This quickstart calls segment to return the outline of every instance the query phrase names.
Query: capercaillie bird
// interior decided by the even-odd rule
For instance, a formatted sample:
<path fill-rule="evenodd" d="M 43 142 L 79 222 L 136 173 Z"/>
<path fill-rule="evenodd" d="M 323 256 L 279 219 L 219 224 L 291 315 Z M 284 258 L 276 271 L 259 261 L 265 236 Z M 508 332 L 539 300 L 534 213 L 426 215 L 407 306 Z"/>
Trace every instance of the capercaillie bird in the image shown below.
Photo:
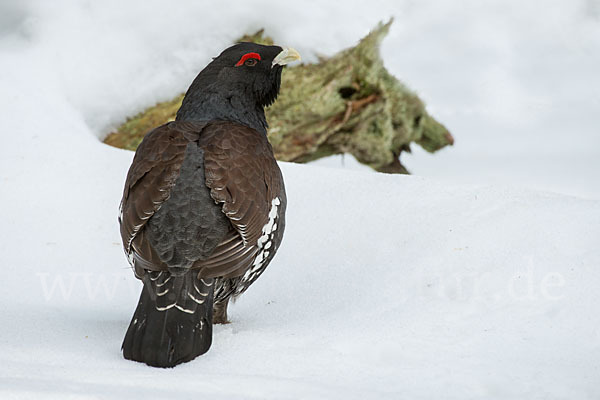
<path fill-rule="evenodd" d="M 272 259 L 281 242 L 285 225 L 286 197 L 283 178 L 267 138 L 267 123 L 263 109 L 274 102 L 278 94 L 283 66 L 301 57 L 294 49 L 248 43 L 239 43 L 225 50 L 201 71 L 187 91 L 175 120 L 150 131 L 139 145 L 127 175 L 119 215 L 120 230 L 125 252 L 137 278 L 143 282 L 142 293 L 121 347 L 125 358 L 158 367 L 171 367 L 191 360 L 209 350 L 212 342 L 212 323 L 227 323 L 227 308 L 229 300 L 240 295 L 260 276 Z"/>

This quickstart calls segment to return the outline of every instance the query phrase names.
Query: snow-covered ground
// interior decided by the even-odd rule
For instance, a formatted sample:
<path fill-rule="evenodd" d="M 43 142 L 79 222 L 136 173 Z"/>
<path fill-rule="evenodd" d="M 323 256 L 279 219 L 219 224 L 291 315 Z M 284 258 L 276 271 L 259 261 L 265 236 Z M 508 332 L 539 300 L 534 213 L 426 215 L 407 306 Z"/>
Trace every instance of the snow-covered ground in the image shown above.
<path fill-rule="evenodd" d="M 595 399 L 600 398 L 600 178 L 599 114 L 600 6 L 597 2 L 434 2 L 304 2 L 295 6 L 284 2 L 188 2 L 170 3 L 154 1 L 58 2 L 3 1 L 0 6 L 0 263 L 3 278 L 0 296 L 0 398 L 320 398 L 335 399 L 540 398 Z M 376 22 L 394 15 L 397 19 L 382 48 L 387 67 L 425 98 L 433 115 L 448 126 L 457 139 L 456 146 L 431 157 L 419 151 L 405 161 L 418 176 L 391 176 L 347 169 L 282 163 L 289 196 L 287 232 L 282 248 L 267 272 L 232 308 L 232 324 L 216 327 L 212 350 L 197 360 L 170 370 L 160 370 L 124 360 L 118 350 L 141 290 L 121 251 L 116 212 L 132 153 L 103 145 L 97 138 L 128 115 L 186 88 L 199 69 L 238 35 L 263 26 L 283 44 L 294 46 L 310 61 L 316 52 L 330 54 L 357 41 Z M 321 165 L 340 165 L 340 159 L 328 159 Z"/>

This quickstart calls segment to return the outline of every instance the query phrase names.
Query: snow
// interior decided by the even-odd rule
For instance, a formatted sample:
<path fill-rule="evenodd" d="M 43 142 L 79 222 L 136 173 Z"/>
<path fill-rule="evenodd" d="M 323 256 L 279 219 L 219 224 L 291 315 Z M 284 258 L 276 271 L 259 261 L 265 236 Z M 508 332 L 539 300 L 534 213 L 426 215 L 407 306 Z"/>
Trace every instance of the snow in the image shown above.
<path fill-rule="evenodd" d="M 391 399 L 540 398 L 591 399 L 600 397 L 600 272 L 600 200 L 598 118 L 599 6 L 594 2 L 550 2 L 543 7 L 533 2 L 440 2 L 322 3 L 244 2 L 210 3 L 186 1 L 166 13 L 163 2 L 4 2 L 0 6 L 0 129 L 3 144 L 0 148 L 0 250 L 4 283 L 0 292 L 0 398 L 272 398 Z M 417 151 L 406 163 L 418 176 L 389 176 L 365 171 L 337 168 L 281 163 L 288 192 L 288 219 L 284 242 L 271 266 L 231 309 L 232 324 L 215 328 L 213 348 L 206 355 L 169 371 L 123 360 L 119 348 L 141 290 L 122 252 L 116 217 L 124 179 L 133 153 L 103 145 L 98 138 L 128 115 L 186 88 L 200 68 L 238 35 L 263 26 L 283 44 L 296 47 L 308 61 L 351 45 L 378 21 L 392 15 L 397 19 L 383 47 L 385 65 L 424 97 L 433 115 L 446 123 L 457 139 L 457 145 L 431 157 Z M 339 164 L 338 158 L 320 164 Z"/>

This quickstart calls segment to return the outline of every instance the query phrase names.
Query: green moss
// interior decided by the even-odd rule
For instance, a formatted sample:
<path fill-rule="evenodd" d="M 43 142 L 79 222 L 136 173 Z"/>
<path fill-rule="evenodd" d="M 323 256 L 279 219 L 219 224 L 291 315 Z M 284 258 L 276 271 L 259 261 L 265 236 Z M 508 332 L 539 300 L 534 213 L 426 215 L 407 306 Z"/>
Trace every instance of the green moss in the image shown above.
<path fill-rule="evenodd" d="M 127 119 L 125 123 L 120 126 L 116 132 L 111 133 L 105 138 L 104 142 L 112 146 L 131 150 L 135 150 L 146 134 L 152 129 L 174 119 L 177 111 L 181 105 L 183 98 L 183 93 L 172 100 L 160 103 L 147 109 L 140 113 Z"/>
<path fill-rule="evenodd" d="M 443 125 L 428 114 L 422 101 L 384 68 L 379 51 L 380 43 L 388 32 L 392 20 L 385 24 L 380 24 L 354 47 L 345 50 L 330 58 L 321 59 L 318 64 L 304 64 L 287 68 L 283 71 L 281 93 L 274 105 L 266 110 L 269 127 L 268 135 L 277 159 L 287 161 L 306 162 L 334 154 L 351 153 L 359 161 L 383 172 L 408 173 L 399 161 L 401 153 L 410 149 L 410 145 L 413 141 L 432 153 L 453 142 L 453 138 Z M 139 114 L 125 122 L 116 133 L 107 136 L 106 143 L 119 147 L 135 149 L 147 131 L 174 118 L 183 94 L 169 102 L 161 103 Z M 269 44 L 273 43 L 272 38 L 264 37 L 262 30 L 252 35 L 245 36 L 240 40 Z"/>

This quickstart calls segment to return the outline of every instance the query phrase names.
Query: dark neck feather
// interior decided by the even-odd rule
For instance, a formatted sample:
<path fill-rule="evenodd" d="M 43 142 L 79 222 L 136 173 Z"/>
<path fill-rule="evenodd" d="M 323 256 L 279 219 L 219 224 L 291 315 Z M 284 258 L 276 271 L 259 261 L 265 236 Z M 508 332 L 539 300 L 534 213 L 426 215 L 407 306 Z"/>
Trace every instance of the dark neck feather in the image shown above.
<path fill-rule="evenodd" d="M 222 120 L 233 121 L 247 126 L 261 132 L 266 135 L 268 127 L 263 107 L 256 103 L 252 96 L 241 91 L 240 88 L 225 88 L 221 87 L 217 90 L 210 87 L 202 87 L 199 82 L 195 81 L 191 86 L 185 96 L 182 105 L 177 113 L 176 120 L 182 121 L 189 120 L 199 121 Z"/>

